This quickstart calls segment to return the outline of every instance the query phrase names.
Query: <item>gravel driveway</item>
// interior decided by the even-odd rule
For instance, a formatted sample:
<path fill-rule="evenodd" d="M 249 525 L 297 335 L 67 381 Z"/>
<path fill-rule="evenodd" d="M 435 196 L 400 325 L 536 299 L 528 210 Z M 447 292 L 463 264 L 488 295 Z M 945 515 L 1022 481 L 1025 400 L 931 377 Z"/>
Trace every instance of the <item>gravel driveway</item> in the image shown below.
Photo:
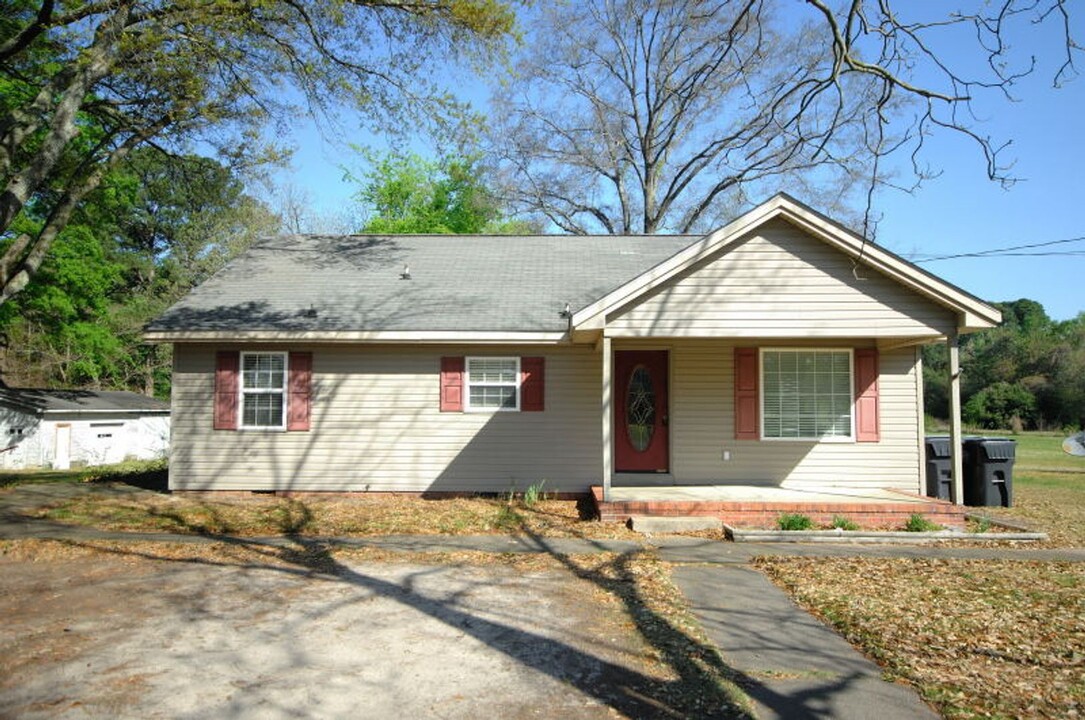
<path fill-rule="evenodd" d="M 128 717 L 134 718 L 459 717 L 520 717 L 585 718 L 654 715 L 633 690 L 657 680 L 645 673 L 645 647 L 616 602 L 600 596 L 591 584 L 563 571 L 522 572 L 506 566 L 345 563 L 331 576 L 287 565 L 240 565 L 153 560 L 122 554 L 38 560 L 0 558 L 0 611 L 5 627 L 0 646 L 0 717 L 43 718 Z"/>

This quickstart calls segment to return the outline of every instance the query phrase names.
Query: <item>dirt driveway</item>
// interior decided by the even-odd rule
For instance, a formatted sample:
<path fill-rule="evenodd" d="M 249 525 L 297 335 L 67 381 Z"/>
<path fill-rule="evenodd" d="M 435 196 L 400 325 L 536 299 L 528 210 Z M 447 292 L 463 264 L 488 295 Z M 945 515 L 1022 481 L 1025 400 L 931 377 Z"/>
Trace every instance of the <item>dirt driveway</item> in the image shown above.
<path fill-rule="evenodd" d="M 589 582 L 561 569 L 527 571 L 510 566 L 432 565 L 337 561 L 331 574 L 290 564 L 150 559 L 128 552 L 46 558 L 0 556 L 0 613 L 5 627 L 0 644 L 0 717 L 43 718 L 126 717 L 150 718 L 423 717 L 516 717 L 582 718 L 669 715 L 652 697 L 666 682 L 620 603 Z"/>

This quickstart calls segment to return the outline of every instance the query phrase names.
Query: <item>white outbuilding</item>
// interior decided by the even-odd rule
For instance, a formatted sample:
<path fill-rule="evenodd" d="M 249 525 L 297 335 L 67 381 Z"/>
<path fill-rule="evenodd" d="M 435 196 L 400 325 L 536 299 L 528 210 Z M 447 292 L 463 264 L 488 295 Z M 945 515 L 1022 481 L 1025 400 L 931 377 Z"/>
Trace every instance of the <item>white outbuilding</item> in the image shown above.
<path fill-rule="evenodd" d="M 39 468 L 67 469 L 73 466 L 93 466 L 111 464 L 130 459 L 150 460 L 168 456 L 170 436 L 170 404 L 153 398 L 125 391 L 58 390 L 0 387 L 0 468 L 9 469 Z"/>

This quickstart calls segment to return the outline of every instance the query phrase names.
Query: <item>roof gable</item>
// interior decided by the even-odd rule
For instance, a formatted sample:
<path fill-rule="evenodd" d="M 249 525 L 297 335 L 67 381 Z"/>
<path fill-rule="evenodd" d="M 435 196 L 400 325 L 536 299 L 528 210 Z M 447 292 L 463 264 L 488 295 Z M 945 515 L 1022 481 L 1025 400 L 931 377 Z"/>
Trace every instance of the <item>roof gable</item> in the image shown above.
<path fill-rule="evenodd" d="M 631 304 L 675 280 L 690 269 L 739 245 L 755 231 L 777 220 L 784 220 L 853 259 L 857 263 L 869 267 L 899 284 L 956 313 L 958 330 L 966 332 L 994 326 L 1001 322 L 1001 312 L 958 288 L 932 275 L 888 251 L 866 240 L 787 195 L 779 194 L 724 227 L 701 238 L 665 261 L 629 281 L 574 314 L 571 322 L 574 329 L 585 330 L 603 328 L 607 315 Z"/>
<path fill-rule="evenodd" d="M 957 314 L 866 266 L 857 266 L 851 257 L 782 219 L 773 219 L 744 234 L 743 238 L 692 266 L 606 315 L 606 334 L 616 337 L 838 338 L 938 338 L 954 332 Z"/>

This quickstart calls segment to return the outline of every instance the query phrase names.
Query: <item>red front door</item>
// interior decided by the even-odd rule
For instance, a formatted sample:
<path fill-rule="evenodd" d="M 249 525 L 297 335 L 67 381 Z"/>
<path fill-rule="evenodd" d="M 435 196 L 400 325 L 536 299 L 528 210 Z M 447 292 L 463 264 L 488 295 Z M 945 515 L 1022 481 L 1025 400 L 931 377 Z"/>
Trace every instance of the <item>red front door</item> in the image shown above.
<path fill-rule="evenodd" d="M 613 384 L 615 416 L 614 431 L 615 469 L 619 472 L 667 472 L 669 468 L 668 411 L 667 387 L 668 375 L 668 351 L 619 351 L 615 353 Z"/>

